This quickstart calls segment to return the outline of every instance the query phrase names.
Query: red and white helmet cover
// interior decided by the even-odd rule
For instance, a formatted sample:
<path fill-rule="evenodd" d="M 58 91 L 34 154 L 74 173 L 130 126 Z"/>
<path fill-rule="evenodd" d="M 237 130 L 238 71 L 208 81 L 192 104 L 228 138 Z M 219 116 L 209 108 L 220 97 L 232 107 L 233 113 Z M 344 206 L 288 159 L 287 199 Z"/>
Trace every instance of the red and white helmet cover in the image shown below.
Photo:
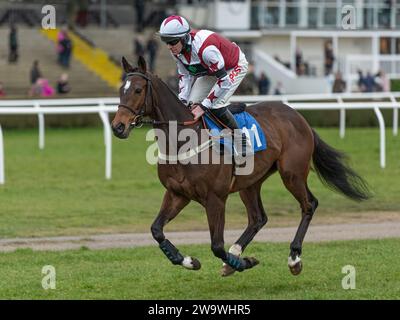
<path fill-rule="evenodd" d="M 180 16 L 176 15 L 172 15 L 172 16 L 167 17 L 162 23 L 160 27 L 159 34 L 161 38 L 162 41 L 167 42 L 184 37 L 184 36 L 190 32 L 190 27 L 186 19 Z"/>

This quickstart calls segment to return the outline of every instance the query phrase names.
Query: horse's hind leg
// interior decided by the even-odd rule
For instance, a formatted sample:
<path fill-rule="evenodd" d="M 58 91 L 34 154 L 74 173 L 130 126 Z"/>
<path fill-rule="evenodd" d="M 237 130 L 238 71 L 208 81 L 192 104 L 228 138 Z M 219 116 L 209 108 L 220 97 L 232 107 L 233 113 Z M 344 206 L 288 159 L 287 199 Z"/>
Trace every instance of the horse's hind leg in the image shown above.
<path fill-rule="evenodd" d="M 306 182 L 309 171 L 309 159 L 301 159 L 301 157 L 290 157 L 286 155 L 278 163 L 278 169 L 286 187 L 293 195 L 299 203 L 302 211 L 302 217 L 294 239 L 290 245 L 290 254 L 288 260 L 288 266 L 293 275 L 298 275 L 302 269 L 302 263 L 300 258 L 302 251 L 302 244 L 309 225 L 312 219 L 314 213 L 318 205 L 318 201 L 309 190 Z"/>
<path fill-rule="evenodd" d="M 240 191 L 240 196 L 244 204 L 245 204 L 248 216 L 248 226 L 240 237 L 235 243 L 229 250 L 229 252 L 237 256 L 240 256 L 247 246 L 253 239 L 258 232 L 267 222 L 267 216 L 264 210 L 262 202 L 260 193 L 262 182 L 260 182 L 246 189 Z M 222 270 L 222 276 L 228 276 L 234 273 L 235 270 L 228 265 L 224 263 Z M 254 262 L 257 263 L 256 259 Z"/>
<path fill-rule="evenodd" d="M 176 247 L 167 239 L 165 237 L 163 230 L 164 226 L 170 221 L 175 218 L 178 214 L 190 201 L 189 199 L 173 192 L 174 191 L 167 190 L 164 196 L 163 202 L 159 213 L 151 227 L 151 231 L 154 238 L 159 244 L 160 248 L 167 257 L 173 264 L 180 265 L 188 269 L 196 270 L 200 269 L 201 265 L 197 259 L 189 257 L 183 257 Z"/>
<path fill-rule="evenodd" d="M 219 258 L 233 269 L 240 272 L 246 269 L 252 268 L 254 266 L 259 262 L 252 258 L 242 258 L 230 252 L 226 252 L 224 248 L 224 236 L 225 214 L 225 209 L 226 197 L 222 199 L 216 195 L 210 192 L 207 199 L 206 208 L 207 217 L 209 225 L 211 240 L 211 248 L 215 256 Z"/>

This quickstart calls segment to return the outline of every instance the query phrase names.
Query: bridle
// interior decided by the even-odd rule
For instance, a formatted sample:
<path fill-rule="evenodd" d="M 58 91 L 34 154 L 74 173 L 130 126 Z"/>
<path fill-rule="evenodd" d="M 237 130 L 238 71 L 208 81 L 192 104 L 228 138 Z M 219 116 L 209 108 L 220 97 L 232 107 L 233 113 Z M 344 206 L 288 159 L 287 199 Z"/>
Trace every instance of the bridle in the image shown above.
<path fill-rule="evenodd" d="M 142 127 L 143 123 L 144 123 L 143 116 L 148 113 L 148 98 L 150 95 L 152 102 L 151 100 L 152 104 L 150 106 L 151 108 L 154 107 L 154 99 L 152 93 L 152 83 L 150 78 L 146 75 L 142 73 L 138 72 L 132 72 L 126 74 L 126 77 L 135 76 L 139 76 L 146 80 L 146 93 L 144 103 L 137 112 L 130 107 L 124 104 L 119 103 L 121 104 L 118 105 L 118 110 L 120 107 L 127 110 L 134 115 L 134 118 L 130 125 L 133 128 L 138 128 Z"/>
<path fill-rule="evenodd" d="M 143 116 L 150 114 L 150 111 L 155 107 L 154 102 L 152 82 L 149 76 L 145 74 L 138 72 L 131 72 L 126 74 L 126 77 L 135 76 L 139 76 L 146 80 L 146 91 L 144 103 L 137 112 L 127 105 L 119 103 L 118 108 L 123 108 L 127 110 L 134 115 L 134 118 L 130 125 L 131 128 L 138 128 L 142 127 L 145 122 L 146 124 L 161 125 L 162 124 L 167 125 L 171 122 L 167 121 L 155 121 L 153 120 L 149 121 L 143 120 Z M 198 119 L 181 122 L 177 122 L 177 125 L 181 125 L 185 126 L 192 125 L 198 122 L 200 119 L 199 117 Z M 148 104 L 149 95 L 151 99 L 151 105 Z"/>

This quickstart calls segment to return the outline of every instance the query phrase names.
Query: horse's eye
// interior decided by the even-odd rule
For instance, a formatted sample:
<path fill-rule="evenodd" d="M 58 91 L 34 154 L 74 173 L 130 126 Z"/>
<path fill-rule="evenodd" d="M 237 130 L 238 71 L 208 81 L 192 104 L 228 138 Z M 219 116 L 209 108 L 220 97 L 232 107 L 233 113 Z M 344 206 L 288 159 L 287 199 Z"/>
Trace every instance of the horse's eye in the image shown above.
<path fill-rule="evenodd" d="M 137 88 L 135 91 L 135 93 L 139 94 L 140 92 L 141 94 L 142 90 L 141 88 Z"/>

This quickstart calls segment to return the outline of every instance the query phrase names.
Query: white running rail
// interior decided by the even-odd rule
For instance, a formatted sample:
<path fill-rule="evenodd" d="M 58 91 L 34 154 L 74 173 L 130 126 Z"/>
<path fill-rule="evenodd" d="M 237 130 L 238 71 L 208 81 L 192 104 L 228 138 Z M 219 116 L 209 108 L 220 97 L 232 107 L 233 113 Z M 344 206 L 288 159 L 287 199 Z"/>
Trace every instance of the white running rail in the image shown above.
<path fill-rule="evenodd" d="M 106 153 L 105 162 L 105 179 L 111 179 L 112 173 L 112 134 L 110 125 L 108 115 L 117 111 L 117 106 L 119 102 L 119 98 L 87 98 L 83 99 L 64 99 L 42 100 L 0 100 L 0 184 L 5 184 L 4 155 L 4 145 L 1 124 L 1 115 L 37 115 L 39 128 L 39 149 L 45 148 L 45 122 L 44 115 L 51 114 L 98 114 L 103 123 L 104 133 L 104 140 Z M 344 138 L 345 132 L 346 110 L 352 110 L 367 109 L 374 110 L 378 120 L 380 131 L 380 165 L 383 169 L 386 165 L 385 152 L 385 123 L 380 109 L 393 109 L 393 134 L 397 136 L 398 130 L 398 110 L 400 103 L 396 100 L 400 97 L 400 93 L 375 93 L 369 94 L 365 93 L 359 94 L 355 93 L 347 94 L 313 94 L 297 95 L 275 96 L 233 96 L 229 101 L 236 102 L 255 103 L 265 101 L 281 101 L 298 110 L 340 110 L 340 136 Z"/>

